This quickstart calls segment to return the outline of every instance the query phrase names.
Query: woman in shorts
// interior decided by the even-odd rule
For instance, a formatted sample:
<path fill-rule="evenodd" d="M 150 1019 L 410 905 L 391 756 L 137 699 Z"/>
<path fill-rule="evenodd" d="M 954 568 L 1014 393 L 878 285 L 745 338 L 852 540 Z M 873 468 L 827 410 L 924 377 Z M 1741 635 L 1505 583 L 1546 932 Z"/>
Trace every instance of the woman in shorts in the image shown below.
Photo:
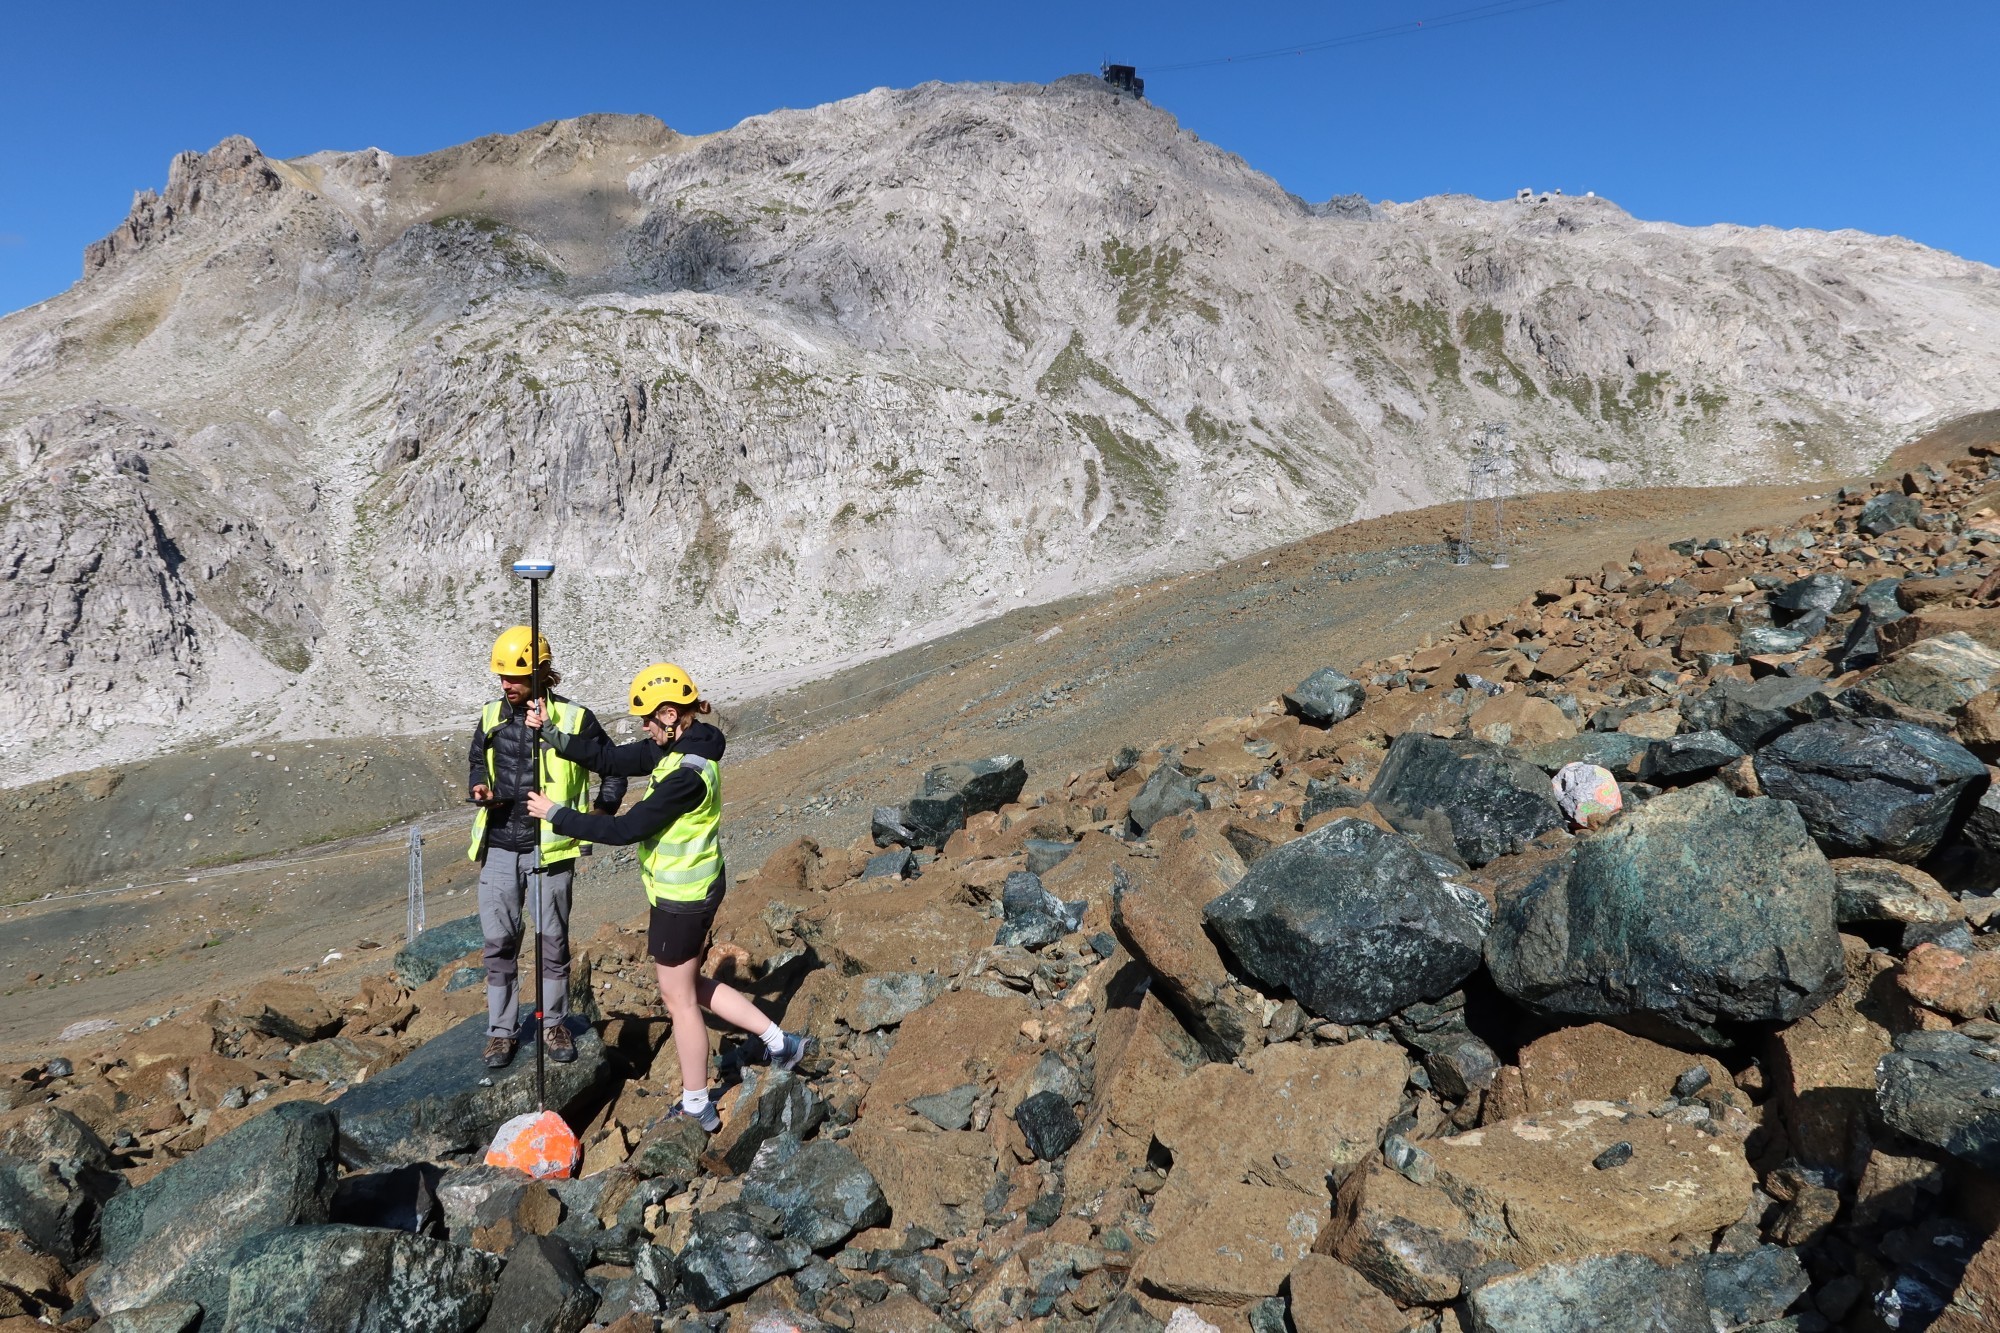
<path fill-rule="evenodd" d="M 528 810 L 563 836 L 606 845 L 637 845 L 642 879 L 650 905 L 649 946 L 681 1067 L 684 1092 L 672 1114 L 692 1117 L 710 1134 L 721 1127 L 708 1085 L 708 1043 L 702 1008 L 762 1040 L 774 1068 L 792 1070 L 806 1052 L 804 1040 L 784 1032 L 739 991 L 698 973 L 708 934 L 727 887 L 718 833 L 722 803 L 720 763 L 727 743 L 721 731 L 699 718 L 711 710 L 685 672 L 664 661 L 644 668 L 633 680 L 629 711 L 640 718 L 649 739 L 615 746 L 606 739 L 545 729 L 544 737 L 564 759 L 602 775 L 652 775 L 648 793 L 624 814 L 592 814 L 559 805 L 538 792 L 529 797 Z M 527 713 L 529 727 L 542 727 L 539 702 Z"/>

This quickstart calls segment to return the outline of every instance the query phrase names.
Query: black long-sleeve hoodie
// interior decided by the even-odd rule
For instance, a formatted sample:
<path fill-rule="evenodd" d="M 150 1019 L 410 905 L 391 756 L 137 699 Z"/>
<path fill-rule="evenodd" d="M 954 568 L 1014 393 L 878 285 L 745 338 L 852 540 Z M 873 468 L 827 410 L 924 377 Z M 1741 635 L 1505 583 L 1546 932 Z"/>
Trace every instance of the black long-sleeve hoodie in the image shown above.
<path fill-rule="evenodd" d="M 475 719 L 468 754 L 468 789 L 491 783 L 495 799 L 488 812 L 487 842 L 490 847 L 521 853 L 533 851 L 539 839 L 539 824 L 528 814 L 524 797 L 537 787 L 532 732 L 525 726 L 524 713 L 501 699 L 498 724 L 490 733 L 483 727 L 483 714 Z M 623 800 L 627 784 L 626 776 L 606 775 L 599 784 L 595 809 L 614 813 Z M 585 707 L 580 734 L 607 746 L 610 740 L 592 711 Z M 486 761 L 490 749 L 494 760 L 494 772 L 490 780 Z M 550 696 L 558 702 L 572 702 L 559 694 Z M 553 727 L 546 734 L 556 736 Z"/>
<path fill-rule="evenodd" d="M 679 766 L 651 785 L 645 796 L 622 814 L 587 813 L 560 806 L 551 812 L 551 822 L 558 833 L 603 845 L 629 845 L 654 835 L 699 806 L 706 795 L 700 774 Z M 669 751 L 648 739 L 617 745 L 602 735 L 559 736 L 554 742 L 563 757 L 591 771 L 608 776 L 638 776 L 651 773 Z M 712 725 L 698 721 L 691 724 L 672 748 L 677 752 L 721 762 L 726 746 L 726 737 Z M 704 904 L 692 903 L 689 908 L 702 908 Z M 545 735 L 556 736 L 551 728 Z"/>

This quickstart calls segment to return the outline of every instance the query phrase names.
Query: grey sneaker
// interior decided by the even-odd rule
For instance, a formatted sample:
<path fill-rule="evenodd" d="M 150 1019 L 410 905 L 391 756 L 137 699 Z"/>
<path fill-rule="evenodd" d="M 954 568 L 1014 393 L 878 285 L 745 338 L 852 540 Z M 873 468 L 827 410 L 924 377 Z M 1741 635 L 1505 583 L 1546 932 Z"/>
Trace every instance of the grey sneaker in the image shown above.
<path fill-rule="evenodd" d="M 713 1102 L 699 1114 L 687 1110 L 684 1105 L 677 1102 L 661 1120 L 669 1122 L 681 1118 L 693 1118 L 705 1133 L 712 1134 L 718 1132 L 721 1127 L 719 1113 Z"/>
<path fill-rule="evenodd" d="M 769 1062 L 773 1068 L 784 1071 L 794 1070 L 810 1050 L 810 1042 L 805 1038 L 794 1034 L 786 1033 L 781 1051 L 770 1056 Z"/>

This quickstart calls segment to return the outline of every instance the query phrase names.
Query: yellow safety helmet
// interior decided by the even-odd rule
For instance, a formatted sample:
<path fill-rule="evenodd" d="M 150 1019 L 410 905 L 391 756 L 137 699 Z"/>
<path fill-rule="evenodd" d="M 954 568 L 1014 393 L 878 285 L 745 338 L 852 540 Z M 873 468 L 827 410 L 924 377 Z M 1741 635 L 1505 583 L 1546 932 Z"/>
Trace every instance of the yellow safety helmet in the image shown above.
<path fill-rule="evenodd" d="M 631 690 L 630 714 L 646 718 L 663 704 L 688 705 L 695 703 L 699 696 L 695 684 L 683 670 L 673 663 L 659 662 L 643 668 L 634 678 Z"/>
<path fill-rule="evenodd" d="M 505 676 L 528 676 L 534 672 L 528 657 L 531 632 L 528 626 L 515 626 L 502 633 L 494 642 L 491 655 L 491 669 L 494 674 Z M 534 640 L 535 655 L 545 668 L 553 659 L 545 636 L 535 635 Z"/>

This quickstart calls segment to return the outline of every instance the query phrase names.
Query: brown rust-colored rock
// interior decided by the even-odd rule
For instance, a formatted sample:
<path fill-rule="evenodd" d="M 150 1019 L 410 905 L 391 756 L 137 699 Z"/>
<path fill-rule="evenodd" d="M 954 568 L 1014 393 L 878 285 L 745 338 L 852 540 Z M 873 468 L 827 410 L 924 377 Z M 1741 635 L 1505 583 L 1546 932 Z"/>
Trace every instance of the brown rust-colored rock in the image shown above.
<path fill-rule="evenodd" d="M 1313 1252 L 1302 1258 L 1292 1270 L 1286 1285 L 1289 1313 L 1295 1333 L 1405 1333 L 1412 1321 L 1359 1273 L 1330 1256 Z"/>
<path fill-rule="evenodd" d="M 1207 1061 L 1205 1053 L 1154 993 L 1142 992 L 1136 1004 L 1125 1001 L 1112 1004 L 1097 1026 L 1095 1092 L 1084 1112 L 1082 1136 L 1064 1161 L 1065 1193 L 1080 1200 L 1096 1197 L 1128 1180 L 1148 1159 L 1157 1120 L 1176 1106 L 1181 1084 Z"/>
<path fill-rule="evenodd" d="M 1002 997 L 969 990 L 947 993 L 904 1019 L 897 1041 L 874 1080 L 864 1102 L 864 1112 L 885 1126 L 896 1122 L 900 1109 L 914 1098 L 947 1091 L 965 1084 L 996 1082 L 1015 1065 L 1030 1063 L 1035 1057 L 1019 1028 L 1034 1012 L 1026 996 Z"/>
<path fill-rule="evenodd" d="M 1309 1253 L 1326 1219 L 1326 1205 L 1289 1189 L 1234 1183 L 1176 1198 L 1171 1184 L 1156 1203 L 1155 1225 L 1163 1238 L 1135 1262 L 1131 1280 L 1160 1298 L 1236 1308 L 1279 1293 L 1293 1268 Z"/>
<path fill-rule="evenodd" d="M 926 1132 L 881 1128 L 864 1118 L 845 1142 L 877 1180 L 898 1227 L 921 1226 L 948 1238 L 977 1229 L 983 1217 L 983 1200 L 994 1179 L 997 1156 L 991 1136 L 973 1131 Z"/>
<path fill-rule="evenodd" d="M 1931 1333 L 1993 1333 L 2000 1328 L 2000 1233 L 1987 1240 L 1968 1265 L 1950 1302 L 1930 1327 Z"/>
<path fill-rule="evenodd" d="M 808 837 L 798 837 L 768 855 L 756 874 L 759 890 L 770 894 L 797 896 L 834 886 L 823 879 L 821 848 L 817 841 Z"/>
<path fill-rule="evenodd" d="M 1703 653 L 1718 654 L 1734 653 L 1737 648 L 1737 636 L 1726 626 L 1718 624 L 1699 624 L 1690 627 L 1682 633 L 1676 647 L 1676 655 L 1685 662 Z"/>
<path fill-rule="evenodd" d="M 861 971 L 925 970 L 947 974 L 965 971 L 973 956 L 992 942 L 993 924 L 975 908 L 954 900 L 938 901 L 936 887 L 920 881 L 887 880 L 880 889 L 870 883 L 851 885 L 821 900 L 799 918 L 798 931 L 827 954 L 843 957 Z"/>
<path fill-rule="evenodd" d="M 267 981 L 252 988 L 237 1005 L 237 1011 L 248 1026 L 294 1044 L 303 1044 L 328 1036 L 338 1029 L 341 1020 L 313 987 L 294 982 Z"/>
<path fill-rule="evenodd" d="M 1400 1047 L 1390 1043 L 1359 1041 L 1326 1048 L 1289 1043 L 1266 1047 L 1249 1059 L 1247 1069 L 1215 1063 L 1196 1070 L 1176 1087 L 1172 1101 L 1154 1121 L 1153 1136 L 1174 1155 L 1174 1180 L 1217 1183 L 1246 1181 L 1294 1190 L 1314 1198 L 1325 1199 L 1330 1176 L 1335 1184 L 1378 1146 L 1386 1126 L 1400 1108 L 1410 1066 Z"/>
<path fill-rule="evenodd" d="M 2000 950 L 1984 949 L 1963 953 L 1926 942 L 1913 949 L 1895 974 L 1896 985 L 1916 1004 L 1956 1019 L 1992 1018 L 2000 1013 Z"/>
<path fill-rule="evenodd" d="M 1991 689 L 1978 694 L 1967 700 L 1959 716 L 1956 729 L 1959 742 L 1990 762 L 2000 751 L 2000 689 Z"/>
<path fill-rule="evenodd" d="M 1423 1140 L 1431 1183 L 1417 1186 L 1376 1157 L 1350 1176 L 1337 1197 L 1331 1252 L 1400 1300 L 1434 1303 L 1457 1298 L 1473 1271 L 1495 1261 L 1524 1266 L 1547 1260 L 1629 1250 L 1668 1259 L 1691 1248 L 1706 1250 L 1713 1234 L 1739 1219 L 1749 1205 L 1754 1178 L 1739 1140 L 1635 1114 L 1609 1103 L 1582 1102 L 1562 1112 L 1511 1120 L 1450 1138 Z M 1619 1141 L 1632 1145 L 1626 1164 L 1600 1171 L 1593 1162 Z"/>
<path fill-rule="evenodd" d="M 1793 1154 L 1805 1165 L 1853 1170 L 1854 1156 L 1875 1111 L 1875 1072 L 1878 1061 L 1892 1049 L 1891 1032 L 1879 1002 L 1880 977 L 1891 962 L 1851 935 L 1842 937 L 1848 975 L 1843 990 L 1824 1006 L 1772 1035 L 1765 1059 Z"/>
<path fill-rule="evenodd" d="M 1173 816 L 1153 828 L 1152 837 L 1161 850 L 1157 861 L 1135 863 L 1113 874 L 1111 925 L 1121 944 L 1156 977 L 1160 996 L 1214 1058 L 1228 1060 L 1259 1043 L 1260 1004 L 1231 978 L 1203 925 L 1203 906 L 1238 882 L 1246 871 L 1240 855 L 1222 831 L 1232 815 L 1225 810 Z"/>
<path fill-rule="evenodd" d="M 1475 710 L 1468 720 L 1468 727 L 1475 737 L 1500 745 L 1521 748 L 1567 738 L 1576 735 L 1577 727 L 1556 705 L 1546 700 L 1517 690 L 1491 698 Z"/>
<path fill-rule="evenodd" d="M 1929 606 L 1902 618 L 1882 624 L 1876 628 L 1877 638 L 1884 656 L 1890 656 L 1924 639 L 1955 632 L 1962 633 L 1990 648 L 2000 649 L 2000 608 Z"/>
<path fill-rule="evenodd" d="M 1725 1068 L 1711 1056 L 1696 1055 L 1628 1034 L 1604 1024 L 1594 1023 L 1550 1033 L 1522 1048 L 1518 1060 L 1518 1093 L 1499 1093 L 1487 1109 L 1489 1120 L 1556 1112 L 1578 1101 L 1629 1102 L 1641 1108 L 1652 1108 L 1671 1095 L 1674 1082 L 1691 1067 L 1703 1066 L 1716 1086 L 1728 1085 L 1729 1077 Z"/>

